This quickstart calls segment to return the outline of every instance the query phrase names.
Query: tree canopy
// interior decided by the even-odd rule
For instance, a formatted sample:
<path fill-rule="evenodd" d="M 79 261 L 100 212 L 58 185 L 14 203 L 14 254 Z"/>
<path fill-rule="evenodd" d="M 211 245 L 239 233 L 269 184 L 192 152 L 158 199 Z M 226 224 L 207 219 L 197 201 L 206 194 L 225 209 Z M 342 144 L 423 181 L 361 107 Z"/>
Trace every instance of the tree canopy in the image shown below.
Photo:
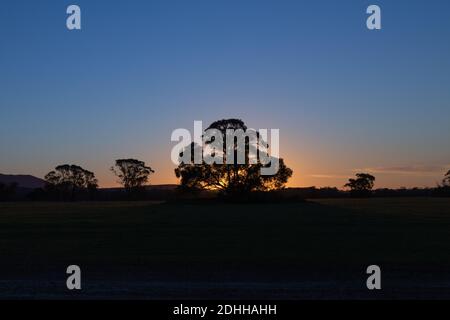
<path fill-rule="evenodd" d="M 143 187 L 148 181 L 150 174 L 156 172 L 150 167 L 146 166 L 145 162 L 135 159 L 119 159 L 115 161 L 115 166 L 111 167 L 111 171 L 119 178 L 119 182 L 123 185 L 127 192 L 132 192 L 137 190 Z"/>
<path fill-rule="evenodd" d="M 253 142 L 248 139 L 245 140 L 245 163 L 239 163 L 237 155 L 240 147 L 237 141 L 227 142 L 227 130 L 241 130 L 248 133 L 247 127 L 242 120 L 236 119 L 224 119 L 212 123 L 205 131 L 204 141 L 203 145 L 192 144 L 186 148 L 184 152 L 190 152 L 191 156 L 191 162 L 181 162 L 175 170 L 175 174 L 180 180 L 181 187 L 186 189 L 195 190 L 212 190 L 219 191 L 224 194 L 233 196 L 242 195 L 254 191 L 263 191 L 280 189 L 284 187 L 288 180 L 292 175 L 292 170 L 285 165 L 283 159 L 277 159 L 273 158 L 272 161 L 278 160 L 278 171 L 273 175 L 261 175 L 261 168 L 265 167 L 269 167 L 271 163 L 263 164 L 259 157 L 253 162 L 249 161 L 250 155 L 249 151 Z M 214 150 L 212 156 L 216 156 L 218 152 L 224 161 L 220 163 L 207 164 L 203 159 L 201 163 L 194 163 L 194 154 L 199 152 L 202 154 L 214 140 L 207 136 L 208 129 L 215 129 L 222 133 L 223 141 L 223 150 Z M 233 159 L 229 159 L 230 150 L 227 150 L 227 145 L 234 154 Z M 255 136 L 259 137 L 257 131 Z M 182 151 L 180 157 L 184 156 Z M 261 140 L 256 143 L 260 144 Z"/>
<path fill-rule="evenodd" d="M 57 166 L 54 170 L 49 172 L 45 177 L 47 184 L 47 189 L 57 191 L 62 198 L 73 200 L 77 193 L 85 191 L 93 191 L 97 189 L 98 185 L 98 181 L 93 172 L 86 170 L 77 165 L 64 164 Z"/>
<path fill-rule="evenodd" d="M 357 173 L 356 175 L 356 179 L 351 178 L 347 184 L 344 186 L 350 188 L 352 194 L 358 196 L 366 196 L 370 195 L 371 191 L 372 190 L 374 186 L 375 178 L 374 176 L 367 173 Z"/>

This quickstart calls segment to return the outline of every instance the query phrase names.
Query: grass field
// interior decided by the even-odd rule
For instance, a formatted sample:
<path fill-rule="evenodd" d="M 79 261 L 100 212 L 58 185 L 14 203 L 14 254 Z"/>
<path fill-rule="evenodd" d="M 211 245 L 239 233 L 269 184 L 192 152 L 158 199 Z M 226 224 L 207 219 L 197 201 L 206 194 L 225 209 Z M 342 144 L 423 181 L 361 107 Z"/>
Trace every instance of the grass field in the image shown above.
<path fill-rule="evenodd" d="M 168 204 L 141 202 L 65 203 L 0 203 L 0 298 L 145 298 L 158 299 L 181 298 L 390 298 L 450 298 L 450 199 L 438 198 L 374 198 L 370 199 L 328 199 L 310 201 L 303 203 L 269 204 Z M 72 264 L 81 266 L 83 289 L 79 292 L 70 292 L 65 289 L 66 267 Z M 375 292 L 366 290 L 366 266 L 378 264 L 382 270 L 382 291 Z"/>

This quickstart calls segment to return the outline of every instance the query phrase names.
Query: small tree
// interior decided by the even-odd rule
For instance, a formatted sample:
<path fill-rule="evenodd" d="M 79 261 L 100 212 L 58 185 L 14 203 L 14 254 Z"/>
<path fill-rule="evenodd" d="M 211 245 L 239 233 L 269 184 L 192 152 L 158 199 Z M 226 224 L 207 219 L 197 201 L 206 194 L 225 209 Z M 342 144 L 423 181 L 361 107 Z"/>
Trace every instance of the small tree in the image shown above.
<path fill-rule="evenodd" d="M 115 161 L 115 166 L 111 167 L 111 171 L 118 177 L 120 182 L 128 193 L 131 193 L 137 191 L 143 187 L 148 181 L 150 174 L 155 172 L 152 168 L 145 165 L 145 162 L 134 159 L 119 159 Z"/>
<path fill-rule="evenodd" d="M 444 177 L 441 184 L 438 184 L 434 191 L 434 194 L 438 196 L 450 197 L 450 171 L 448 171 L 444 176 Z"/>
<path fill-rule="evenodd" d="M 374 187 L 375 177 L 367 173 L 357 173 L 356 175 L 356 179 L 351 178 L 347 184 L 344 186 L 350 188 L 352 195 L 357 196 L 368 196 L 370 195 L 373 188 Z"/>
<path fill-rule="evenodd" d="M 47 190 L 56 192 L 61 199 L 68 200 L 66 199 L 74 200 L 77 194 L 88 191 L 91 195 L 98 188 L 98 181 L 95 177 L 94 173 L 84 169 L 77 165 L 71 165 L 66 164 L 57 166 L 53 171 L 48 173 L 45 177 L 47 183 L 46 188 Z"/>
<path fill-rule="evenodd" d="M 450 169 L 445 175 L 442 183 L 443 187 L 450 187 Z"/>

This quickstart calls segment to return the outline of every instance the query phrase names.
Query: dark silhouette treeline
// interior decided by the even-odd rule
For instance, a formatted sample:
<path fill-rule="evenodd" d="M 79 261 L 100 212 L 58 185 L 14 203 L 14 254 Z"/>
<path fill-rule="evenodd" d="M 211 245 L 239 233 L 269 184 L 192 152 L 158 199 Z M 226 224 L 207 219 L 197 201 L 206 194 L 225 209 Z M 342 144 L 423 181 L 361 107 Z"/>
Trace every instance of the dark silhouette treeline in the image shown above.
<path fill-rule="evenodd" d="M 112 188 L 98 189 L 92 193 L 80 192 L 71 200 L 49 191 L 44 188 L 39 188 L 31 190 L 18 188 L 9 190 L 5 192 L 4 185 L 0 184 L 0 201 L 127 201 L 131 200 L 150 201 L 183 201 L 194 200 L 223 199 L 219 193 L 214 191 L 210 191 L 192 192 L 184 190 L 175 185 L 163 186 L 147 186 L 141 189 L 131 197 L 124 188 Z M 305 187 L 303 188 L 287 188 L 277 191 L 253 192 L 244 198 L 227 198 L 229 200 L 237 202 L 254 201 L 258 202 L 273 201 L 300 201 L 306 199 L 335 198 L 353 198 L 357 197 L 348 190 L 344 190 L 333 187 Z M 385 188 L 372 190 L 370 194 L 364 197 L 382 198 L 391 197 L 450 197 L 450 187 L 445 187 L 440 186 L 433 188 L 405 188 L 393 189 Z"/>
<path fill-rule="evenodd" d="M 180 152 L 180 164 L 175 170 L 175 175 L 180 181 L 180 185 L 158 186 L 154 187 L 148 186 L 149 178 L 155 171 L 144 162 L 136 159 L 117 159 L 111 168 L 122 188 L 99 189 L 97 179 L 94 173 L 74 164 L 59 165 L 45 176 L 45 187 L 33 189 L 20 188 L 16 183 L 0 184 L 0 201 L 108 201 L 153 200 L 167 201 L 219 199 L 237 202 L 257 201 L 255 202 L 300 201 L 310 198 L 380 197 L 428 197 L 432 196 L 445 197 L 450 196 L 450 170 L 445 174 L 442 183 L 433 188 L 373 189 L 376 178 L 368 173 L 358 173 L 344 185 L 345 191 L 335 187 L 317 188 L 285 188 L 286 184 L 294 172 L 284 164 L 283 159 L 270 158 L 270 162 L 265 164 L 261 161 L 259 151 L 255 162 L 249 162 L 249 149 L 256 147 L 247 135 L 243 145 L 239 145 L 235 138 L 229 145 L 224 141 L 223 150 L 214 150 L 223 156 L 223 163 L 207 164 L 204 160 L 199 164 L 194 162 L 194 153 L 199 151 L 202 156 L 204 149 L 214 142 L 215 137 L 207 137 L 207 129 L 213 129 L 226 137 L 229 129 L 246 133 L 251 133 L 243 121 L 238 119 L 225 119 L 213 122 L 205 131 L 204 140 L 205 147 L 192 144 Z M 261 168 L 268 167 L 275 159 L 279 169 L 275 175 L 265 176 L 261 174 Z M 245 164 L 237 163 L 238 151 L 244 150 Z M 265 141 L 259 140 L 256 145 L 268 149 L 269 145 Z M 234 155 L 233 159 L 227 159 L 228 154 Z M 188 151 L 189 157 L 182 157 Z M 260 134 L 256 132 L 258 139 Z"/>
<path fill-rule="evenodd" d="M 149 186 L 145 185 L 150 174 L 155 171 L 146 166 L 144 162 L 132 159 L 118 160 L 120 174 L 117 173 L 119 180 L 122 181 L 123 188 L 110 188 L 98 189 L 95 174 L 76 165 L 66 165 L 58 166 L 46 176 L 47 182 L 44 188 L 29 189 L 18 187 L 16 183 L 4 184 L 0 182 L 0 201 L 122 201 L 135 200 L 158 201 L 206 201 L 216 199 L 237 202 L 274 202 L 301 201 L 305 199 L 331 198 L 370 197 L 450 197 L 450 171 L 445 175 L 442 183 L 433 188 L 405 188 L 393 189 L 387 188 L 373 189 L 375 179 L 373 175 L 358 173 L 355 178 L 351 178 L 345 186 L 349 190 L 344 190 L 333 187 L 282 188 L 268 191 L 254 191 L 238 196 L 226 196 L 219 190 L 199 190 L 198 188 L 190 189 L 182 185 L 171 185 Z"/>
<path fill-rule="evenodd" d="M 290 188 L 285 190 L 292 192 L 296 192 L 303 197 L 311 199 L 318 198 L 362 198 L 371 197 L 375 198 L 398 197 L 450 197 L 450 188 L 445 189 L 440 187 L 432 188 L 397 188 L 399 189 L 382 188 L 373 190 L 364 196 L 356 195 L 350 190 L 342 190 L 335 187 L 325 187 L 321 188 L 311 187 L 305 188 Z"/>
<path fill-rule="evenodd" d="M 46 185 L 42 188 L 38 188 L 26 195 L 26 199 L 37 201 L 74 201 L 105 200 L 134 200 L 149 199 L 145 185 L 148 181 L 149 177 L 154 171 L 143 162 L 135 159 L 117 159 L 111 170 L 117 177 L 119 182 L 123 187 L 123 189 L 118 188 L 98 190 L 98 181 L 94 173 L 79 166 L 66 164 L 57 166 L 54 170 L 50 171 L 45 177 Z"/>

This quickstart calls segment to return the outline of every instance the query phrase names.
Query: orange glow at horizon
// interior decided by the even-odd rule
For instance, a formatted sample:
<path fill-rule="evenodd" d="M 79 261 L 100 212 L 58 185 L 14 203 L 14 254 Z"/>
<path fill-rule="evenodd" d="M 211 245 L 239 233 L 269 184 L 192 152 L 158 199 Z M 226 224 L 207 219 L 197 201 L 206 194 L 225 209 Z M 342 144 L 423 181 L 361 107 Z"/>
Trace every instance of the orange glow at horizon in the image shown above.
<path fill-rule="evenodd" d="M 290 188 L 301 187 L 335 187 L 341 190 L 350 177 L 354 177 L 356 171 L 351 169 L 339 172 L 328 170 L 323 174 L 315 165 L 310 165 L 305 162 L 301 164 L 296 164 L 290 161 L 289 158 L 284 158 L 287 166 L 293 169 L 293 175 L 289 180 L 286 186 Z M 443 175 L 440 171 L 432 173 L 414 174 L 379 172 L 372 172 L 377 178 L 374 188 L 429 187 L 433 187 L 442 180 Z M 149 177 L 149 185 L 180 184 L 174 173 L 176 166 L 169 161 L 160 166 L 152 166 L 156 172 Z M 107 188 L 120 187 L 116 177 L 110 172 L 99 172 L 98 179 L 101 188 Z"/>

